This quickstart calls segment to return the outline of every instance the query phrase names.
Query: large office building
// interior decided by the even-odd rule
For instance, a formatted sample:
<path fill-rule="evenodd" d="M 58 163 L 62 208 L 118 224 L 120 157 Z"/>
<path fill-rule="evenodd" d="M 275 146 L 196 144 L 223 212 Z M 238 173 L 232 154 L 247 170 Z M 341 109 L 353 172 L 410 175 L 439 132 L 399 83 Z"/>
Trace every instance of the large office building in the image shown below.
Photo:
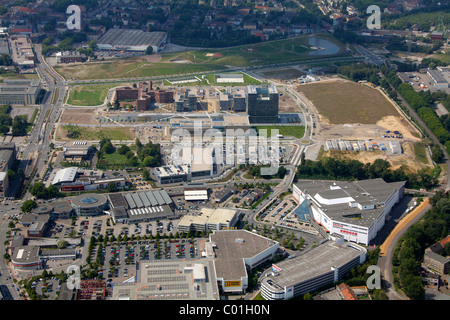
<path fill-rule="evenodd" d="M 172 165 L 174 166 L 169 166 L 155 167 L 152 171 L 157 180 L 161 184 L 167 184 L 185 182 L 190 180 L 190 167 L 187 165 Z"/>
<path fill-rule="evenodd" d="M 90 153 L 93 149 L 92 147 L 92 143 L 85 141 L 72 141 L 65 143 L 63 147 L 64 156 L 64 160 L 69 161 L 75 161 L 79 162 L 85 160 L 87 160 L 90 154 Z"/>
<path fill-rule="evenodd" d="M 107 207 L 108 203 L 108 199 L 105 195 L 99 194 L 89 193 L 85 193 L 87 194 L 82 194 L 73 198 L 71 203 L 75 213 L 78 216 L 93 216 L 102 214 Z"/>
<path fill-rule="evenodd" d="M 279 243 L 273 240 L 245 230 L 222 230 L 220 231 L 214 231 L 209 237 L 211 245 L 215 258 L 214 262 L 216 271 L 216 276 L 219 287 L 223 293 L 239 294 L 244 293 L 248 287 L 248 273 L 253 269 L 269 260 L 271 260 L 279 248 Z"/>
<path fill-rule="evenodd" d="M 386 218 L 395 204 L 403 197 L 405 182 L 399 182 L 387 183 L 381 179 L 370 179 L 351 182 L 339 181 L 334 182 L 324 181 L 304 181 L 293 185 L 293 197 L 299 204 L 301 209 L 311 218 L 331 234 L 335 233 L 343 236 L 345 240 L 368 245 L 375 237 L 385 224 Z"/>
<path fill-rule="evenodd" d="M 186 89 L 184 93 L 176 93 L 174 99 L 174 107 L 176 112 L 187 112 L 196 111 L 197 109 L 197 96 L 193 93 L 191 93 L 189 89 Z"/>
<path fill-rule="evenodd" d="M 216 230 L 220 230 L 229 228 L 234 227 L 238 220 L 240 214 L 240 210 L 231 208 L 202 208 L 200 213 L 191 214 L 187 214 L 182 217 L 176 226 L 179 232 L 187 232 L 192 231 L 207 232 Z"/>
<path fill-rule="evenodd" d="M 32 105 L 36 103 L 36 98 L 38 97 L 40 89 L 40 79 L 25 80 L 27 79 L 5 79 L 0 85 L 0 105 L 5 104 Z"/>
<path fill-rule="evenodd" d="M 33 71 L 35 64 L 35 56 L 33 51 L 31 39 L 25 35 L 12 35 L 9 39 L 11 50 L 11 56 L 14 62 L 18 67 L 21 72 L 25 72 L 28 70 Z"/>
<path fill-rule="evenodd" d="M 306 294 L 331 285 L 343 279 L 346 273 L 364 262 L 366 258 L 366 249 L 358 245 L 352 243 L 344 242 L 342 237 L 336 236 L 335 240 L 329 240 L 322 243 L 301 255 L 276 263 L 272 264 L 272 273 L 263 278 L 261 285 L 261 294 L 264 299 L 269 300 L 286 300 Z"/>
<path fill-rule="evenodd" d="M 141 30 L 131 29 L 109 29 L 97 42 L 98 50 L 120 50 L 145 52 L 150 45 L 153 49 L 153 53 L 158 52 L 167 39 L 167 32 L 145 32 Z"/>
<path fill-rule="evenodd" d="M 14 142 L 8 142 L 10 143 L 3 142 L 5 143 L 0 143 L 0 196 L 5 198 L 8 194 L 9 188 L 9 180 L 8 176 L 7 171 L 12 168 L 16 160 L 17 154 L 17 150 Z"/>
<path fill-rule="evenodd" d="M 249 117 L 249 121 L 251 124 L 268 123 L 278 123 L 279 101 L 279 95 L 276 86 L 270 85 L 247 85 L 246 99 L 247 111 Z"/>
<path fill-rule="evenodd" d="M 13 253 L 11 257 L 11 264 L 14 269 L 26 271 L 33 270 L 38 270 L 42 269 L 42 262 L 41 258 L 39 254 L 40 252 L 40 248 L 35 246 L 22 246 L 14 249 Z"/>

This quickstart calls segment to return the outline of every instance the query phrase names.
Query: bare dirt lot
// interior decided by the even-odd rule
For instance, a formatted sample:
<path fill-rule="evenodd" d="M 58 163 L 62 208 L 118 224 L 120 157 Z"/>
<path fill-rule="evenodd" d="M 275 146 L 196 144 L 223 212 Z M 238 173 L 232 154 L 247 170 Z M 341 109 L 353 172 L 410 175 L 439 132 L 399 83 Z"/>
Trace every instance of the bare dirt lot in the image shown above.
<path fill-rule="evenodd" d="M 283 94 L 283 95 L 279 97 L 279 112 L 282 113 L 289 113 L 300 112 L 302 111 L 300 105 L 299 107 L 292 98 L 285 94 Z"/>
<path fill-rule="evenodd" d="M 389 140 L 396 139 L 402 144 L 403 154 L 394 156 L 386 151 L 361 152 L 334 150 L 323 152 L 320 156 L 330 156 L 342 159 L 354 159 L 366 163 L 371 163 L 377 159 L 384 159 L 390 162 L 394 170 L 405 165 L 411 172 L 426 167 L 431 169 L 431 164 L 427 163 L 427 156 L 421 161 L 417 158 L 414 145 L 422 140 L 418 131 L 400 114 L 395 105 L 378 90 L 364 85 L 349 82 L 345 80 L 337 80 L 304 85 L 296 89 L 312 102 L 313 108 L 319 113 L 320 125 L 320 130 L 316 132 L 314 140 L 319 144 L 324 145 L 327 140 L 337 139 L 346 140 L 361 140 L 366 141 L 371 139 L 379 143 L 383 143 L 388 147 Z M 404 136 L 398 140 L 394 134 L 391 138 L 392 131 L 398 131 Z"/>
<path fill-rule="evenodd" d="M 99 119 L 95 108 L 78 108 L 76 109 L 67 109 L 64 111 L 60 121 L 61 123 L 74 124 L 97 124 L 99 123 L 98 119 Z"/>
<path fill-rule="evenodd" d="M 293 80 L 305 75 L 305 73 L 300 71 L 300 70 L 292 68 L 285 68 L 281 69 L 273 70 L 269 71 L 265 71 L 261 72 L 262 75 L 267 78 L 271 80 L 277 81 L 284 80 Z"/>
<path fill-rule="evenodd" d="M 356 123 L 365 124 L 375 124 L 384 117 L 393 115 L 398 116 L 399 114 L 394 105 L 379 91 L 366 85 L 356 83 L 344 80 L 310 83 L 298 86 L 296 90 L 302 93 L 306 98 L 312 102 L 321 116 L 321 122 L 333 124 L 352 124 Z"/>
<path fill-rule="evenodd" d="M 415 172 L 422 168 L 432 168 L 432 165 L 426 165 L 419 161 L 415 156 L 414 147 L 412 142 L 406 142 L 402 144 L 403 154 L 399 155 L 389 155 L 384 151 L 375 151 L 371 152 L 367 151 L 357 152 L 352 151 L 332 150 L 323 153 L 322 156 L 330 156 L 337 159 L 357 160 L 363 163 L 373 163 L 377 159 L 383 159 L 390 162 L 393 170 L 400 168 L 401 166 L 405 166 L 407 171 Z"/>

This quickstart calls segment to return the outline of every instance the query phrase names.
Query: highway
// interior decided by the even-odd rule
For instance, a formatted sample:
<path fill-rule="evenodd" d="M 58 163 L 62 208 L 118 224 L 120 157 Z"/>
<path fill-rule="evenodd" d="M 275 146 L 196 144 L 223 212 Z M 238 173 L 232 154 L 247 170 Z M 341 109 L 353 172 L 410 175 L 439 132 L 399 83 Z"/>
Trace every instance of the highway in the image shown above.
<path fill-rule="evenodd" d="M 36 44 L 35 49 L 37 61 L 36 68 L 41 78 L 42 83 L 47 87 L 48 94 L 41 108 L 40 114 L 34 127 L 28 138 L 27 143 L 23 151 L 20 166 L 25 172 L 26 177 L 30 177 L 35 169 L 40 170 L 45 167 L 45 161 L 49 159 L 50 145 L 51 141 L 50 136 L 57 120 L 60 115 L 62 105 L 66 90 L 65 81 L 49 67 L 43 58 L 41 52 L 41 46 Z M 23 199 L 26 200 L 30 196 L 28 192 Z"/>

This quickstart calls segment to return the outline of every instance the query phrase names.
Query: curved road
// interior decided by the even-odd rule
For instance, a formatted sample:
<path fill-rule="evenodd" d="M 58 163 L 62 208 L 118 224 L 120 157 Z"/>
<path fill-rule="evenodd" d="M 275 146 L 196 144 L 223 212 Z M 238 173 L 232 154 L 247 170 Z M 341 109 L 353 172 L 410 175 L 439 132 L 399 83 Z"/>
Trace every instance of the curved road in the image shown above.
<path fill-rule="evenodd" d="M 399 240 L 411 226 L 420 220 L 432 207 L 429 203 L 428 198 L 424 202 L 416 208 L 417 212 L 412 211 L 412 212 L 401 220 L 381 246 L 381 250 L 377 265 L 379 266 L 384 277 L 382 281 L 382 284 L 390 300 L 407 300 L 408 298 L 395 291 L 393 280 L 392 267 L 392 262 L 393 254 Z"/>

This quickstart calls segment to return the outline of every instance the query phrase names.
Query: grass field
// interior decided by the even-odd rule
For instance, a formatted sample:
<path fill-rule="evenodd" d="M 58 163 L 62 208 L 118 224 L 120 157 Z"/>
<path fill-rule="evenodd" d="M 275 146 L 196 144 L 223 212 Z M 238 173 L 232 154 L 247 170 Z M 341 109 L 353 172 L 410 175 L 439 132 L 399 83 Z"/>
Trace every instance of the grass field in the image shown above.
<path fill-rule="evenodd" d="M 303 93 L 315 106 L 320 114 L 324 117 L 328 119 L 331 124 L 348 124 L 352 123 L 373 124 L 385 117 L 391 115 L 398 116 L 399 114 L 393 105 L 377 90 L 367 86 L 348 81 L 343 82 L 339 82 L 317 83 L 304 85 L 297 87 L 297 90 Z"/>
<path fill-rule="evenodd" d="M 95 106 L 103 104 L 109 89 L 117 85 L 111 84 L 103 84 L 101 85 L 85 85 L 77 86 L 71 89 L 67 102 L 68 104 L 78 106 Z"/>
<path fill-rule="evenodd" d="M 68 80 L 77 79 L 77 80 L 96 79 L 128 78 L 141 77 L 161 76 L 170 75 L 192 73 L 212 71 L 224 68 L 213 64 L 185 64 L 173 63 L 147 62 L 142 58 L 138 58 L 118 59 L 113 62 L 104 62 L 86 63 L 82 65 L 70 66 L 72 65 L 56 66 L 55 70 Z"/>
<path fill-rule="evenodd" d="M 112 140 L 135 140 L 135 127 L 100 127 L 102 128 L 94 127 L 89 127 L 71 126 L 67 125 L 58 128 L 56 139 L 62 141 L 77 139 L 86 140 L 88 141 L 99 140 L 103 138 L 108 138 Z M 78 132 L 75 138 L 68 138 L 67 135 L 69 130 Z"/>
<path fill-rule="evenodd" d="M 103 158 L 108 161 L 109 164 L 122 164 L 127 163 L 128 158 L 124 155 L 119 154 L 115 152 L 111 154 L 106 154 L 106 152 L 103 156 Z"/>
<path fill-rule="evenodd" d="M 39 79 L 39 77 L 37 73 L 27 74 L 21 74 L 13 72 L 5 72 L 7 73 L 0 74 L 0 82 L 3 82 L 3 79 Z"/>
<path fill-rule="evenodd" d="M 271 130 L 279 130 L 279 132 L 278 133 L 284 136 L 290 136 L 298 138 L 302 138 L 304 135 L 305 131 L 305 127 L 303 126 L 288 126 L 272 125 L 268 125 L 266 126 L 257 126 L 255 127 L 258 133 L 263 129 L 267 130 L 267 137 L 270 137 L 276 133 Z"/>
<path fill-rule="evenodd" d="M 225 69 L 229 66 L 242 67 L 296 61 L 307 59 L 317 59 L 318 57 L 309 55 L 308 36 L 265 42 L 222 49 L 218 48 L 213 50 L 205 49 L 161 54 L 160 62 L 150 62 L 142 57 L 137 57 L 122 59 L 106 62 L 88 62 L 81 65 L 58 65 L 54 69 L 68 80 L 77 79 L 81 80 L 94 79 L 128 78 L 173 75 L 199 73 Z M 320 36 L 337 44 L 342 48 L 344 47 L 335 39 L 327 35 Z M 176 60 L 183 60 L 188 63 L 177 63 Z"/>
<path fill-rule="evenodd" d="M 426 147 L 425 143 L 421 142 L 414 144 L 414 152 L 416 157 L 420 162 L 424 164 L 428 164 L 428 159 L 426 155 Z"/>

